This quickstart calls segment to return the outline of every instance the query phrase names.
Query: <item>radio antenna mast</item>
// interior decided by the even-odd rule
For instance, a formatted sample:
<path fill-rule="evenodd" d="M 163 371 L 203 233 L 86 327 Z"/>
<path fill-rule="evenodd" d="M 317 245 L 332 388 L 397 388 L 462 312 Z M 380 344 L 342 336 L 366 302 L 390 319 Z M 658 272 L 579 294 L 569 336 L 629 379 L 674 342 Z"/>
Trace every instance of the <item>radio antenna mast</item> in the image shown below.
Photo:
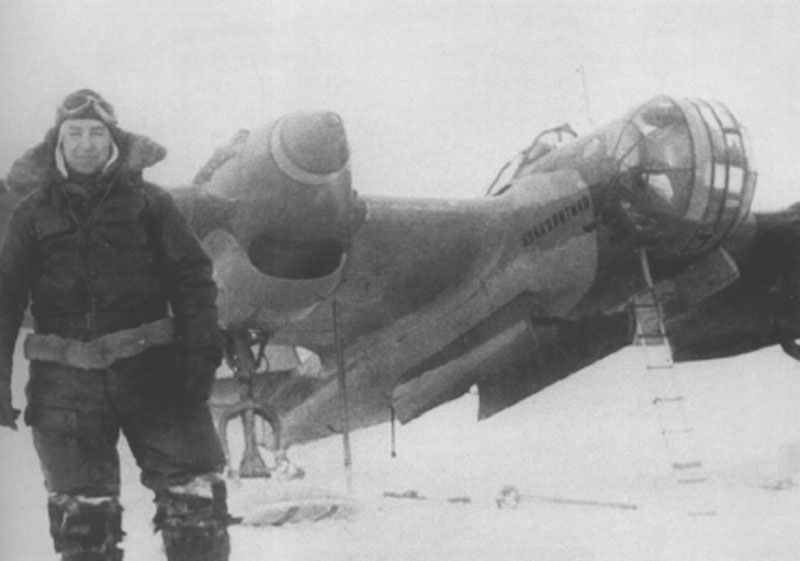
<path fill-rule="evenodd" d="M 581 78 L 583 96 L 584 104 L 588 122 L 590 126 L 594 127 L 594 122 L 591 111 L 589 94 L 588 93 L 588 89 L 585 69 L 583 65 L 580 65 L 576 71 L 580 74 Z"/>

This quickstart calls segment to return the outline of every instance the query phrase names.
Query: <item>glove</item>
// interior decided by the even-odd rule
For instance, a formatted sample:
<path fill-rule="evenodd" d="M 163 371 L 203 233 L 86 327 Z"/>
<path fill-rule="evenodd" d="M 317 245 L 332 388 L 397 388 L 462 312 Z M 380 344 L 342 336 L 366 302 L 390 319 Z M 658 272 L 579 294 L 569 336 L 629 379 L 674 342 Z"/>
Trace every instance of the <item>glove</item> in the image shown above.
<path fill-rule="evenodd" d="M 13 408 L 11 397 L 10 384 L 6 383 L 0 383 L 0 426 L 8 427 L 14 430 L 17 430 L 16 420 L 21 412 L 17 409 Z"/>
<path fill-rule="evenodd" d="M 180 365 L 183 382 L 183 399 L 187 404 L 204 403 L 209 399 L 215 378 L 215 374 L 220 361 L 208 357 L 199 352 L 185 351 L 180 361 Z"/>

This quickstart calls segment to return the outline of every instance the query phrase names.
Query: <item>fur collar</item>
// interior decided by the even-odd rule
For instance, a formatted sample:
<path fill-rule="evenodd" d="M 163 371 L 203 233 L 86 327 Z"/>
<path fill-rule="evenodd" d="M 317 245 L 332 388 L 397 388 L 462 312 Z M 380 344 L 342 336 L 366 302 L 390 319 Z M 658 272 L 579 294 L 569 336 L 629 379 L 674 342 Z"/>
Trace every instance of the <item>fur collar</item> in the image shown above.
<path fill-rule="evenodd" d="M 9 190 L 20 196 L 24 196 L 38 189 L 44 189 L 55 183 L 66 181 L 56 167 L 55 154 L 58 132 L 57 128 L 52 128 L 47 133 L 43 141 L 27 151 L 14 162 L 5 182 Z M 152 166 L 164 159 L 167 151 L 164 147 L 147 137 L 119 130 L 115 138 L 120 154 L 118 162 L 108 172 L 130 182 L 140 179 L 144 169 Z"/>

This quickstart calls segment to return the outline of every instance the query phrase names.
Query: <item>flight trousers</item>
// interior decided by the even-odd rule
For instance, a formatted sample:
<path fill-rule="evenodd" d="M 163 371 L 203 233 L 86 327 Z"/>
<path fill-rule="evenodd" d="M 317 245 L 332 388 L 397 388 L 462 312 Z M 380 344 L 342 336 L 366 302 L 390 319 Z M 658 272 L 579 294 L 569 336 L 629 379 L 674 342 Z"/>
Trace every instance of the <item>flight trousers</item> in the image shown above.
<path fill-rule="evenodd" d="M 200 559 L 223 561 L 228 560 L 227 509 L 223 480 L 216 475 L 223 470 L 225 459 L 207 405 L 201 402 L 188 403 L 182 395 L 183 381 L 175 369 L 175 352 L 171 344 L 149 349 L 134 357 L 121 360 L 102 370 L 86 370 L 51 362 L 31 360 L 27 396 L 26 423 L 30 425 L 49 497 L 50 528 L 55 547 L 65 560 L 97 559 L 101 561 L 123 559 L 117 544 L 121 540 L 120 469 L 117 449 L 120 433 L 125 437 L 140 469 L 140 481 L 155 492 L 157 511 L 155 520 L 156 530 L 161 530 L 169 560 Z M 197 550 L 208 552 L 208 557 L 197 557 Z M 181 552 L 182 548 L 191 548 L 192 553 Z"/>

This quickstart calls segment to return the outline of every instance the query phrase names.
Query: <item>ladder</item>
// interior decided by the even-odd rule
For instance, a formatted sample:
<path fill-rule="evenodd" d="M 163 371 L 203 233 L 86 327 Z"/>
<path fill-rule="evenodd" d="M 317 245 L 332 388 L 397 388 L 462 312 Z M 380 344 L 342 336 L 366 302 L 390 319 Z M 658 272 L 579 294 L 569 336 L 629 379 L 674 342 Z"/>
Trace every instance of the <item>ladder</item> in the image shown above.
<path fill-rule="evenodd" d="M 709 483 L 709 477 L 699 453 L 693 428 L 689 421 L 686 409 L 686 396 L 681 387 L 674 365 L 670 344 L 665 330 L 663 310 L 653 283 L 646 251 L 642 249 L 640 253 L 642 271 L 647 288 L 632 298 L 636 324 L 634 345 L 644 349 L 646 376 L 650 392 L 650 402 L 655 407 L 660 431 L 666 447 L 670 470 L 670 478 L 679 490 L 686 491 L 681 498 L 682 504 L 688 507 L 688 515 L 693 516 L 715 516 L 717 511 L 701 497 L 708 493 L 698 493 L 697 486 Z"/>

